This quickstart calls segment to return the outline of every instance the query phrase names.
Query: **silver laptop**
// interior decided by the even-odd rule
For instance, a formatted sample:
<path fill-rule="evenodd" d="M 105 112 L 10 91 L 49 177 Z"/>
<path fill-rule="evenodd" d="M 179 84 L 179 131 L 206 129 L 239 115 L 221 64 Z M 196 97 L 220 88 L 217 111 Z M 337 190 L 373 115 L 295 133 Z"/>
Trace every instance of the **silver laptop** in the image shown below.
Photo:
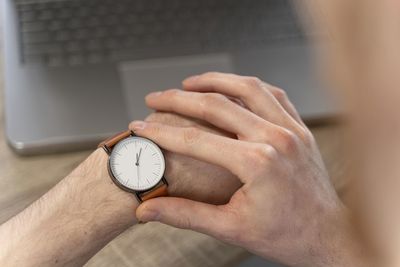
<path fill-rule="evenodd" d="M 180 81 L 187 76 L 208 71 L 219 71 L 256 76 L 285 89 L 305 119 L 322 118 L 336 113 L 334 106 L 315 81 L 305 34 L 301 30 L 293 9 L 288 0 L 54 0 L 2 0 L 3 50 L 5 78 L 5 98 L 6 132 L 10 145 L 20 154 L 48 153 L 93 147 L 101 140 L 116 132 L 125 129 L 131 120 L 144 118 L 149 112 L 142 99 L 149 91 L 180 87 Z"/>

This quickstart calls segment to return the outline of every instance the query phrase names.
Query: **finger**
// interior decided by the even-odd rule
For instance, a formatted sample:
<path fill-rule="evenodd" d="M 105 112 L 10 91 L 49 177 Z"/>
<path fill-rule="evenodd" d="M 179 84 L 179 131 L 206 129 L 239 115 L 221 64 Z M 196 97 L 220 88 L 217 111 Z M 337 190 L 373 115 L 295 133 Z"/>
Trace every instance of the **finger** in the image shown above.
<path fill-rule="evenodd" d="M 250 143 L 220 136 L 203 131 L 196 128 L 185 128 L 169 126 L 164 124 L 135 121 L 128 126 L 139 136 L 145 137 L 152 140 L 166 150 L 192 157 L 196 159 L 220 166 L 230 171 L 241 179 L 242 182 L 248 179 L 249 173 L 244 171 L 249 167 L 245 163 L 250 161 L 244 157 L 246 153 L 250 148 Z"/>
<path fill-rule="evenodd" d="M 154 221 L 158 221 L 178 228 L 189 229 L 199 232 L 221 239 L 227 239 L 227 234 L 232 232 L 232 230 L 234 223 L 232 216 L 229 212 L 225 211 L 224 206 L 217 206 L 200 202 L 180 198 L 166 197 L 162 197 L 149 200 L 141 204 L 136 211 L 136 216 L 138 220 L 143 222 Z"/>
<path fill-rule="evenodd" d="M 146 102 L 149 107 L 156 110 L 167 111 L 177 113 L 183 115 L 192 117 L 206 121 L 221 129 L 236 134 L 241 139 L 258 141 L 259 134 L 256 128 L 268 131 L 273 131 L 276 126 L 262 119 L 250 111 L 234 103 L 226 97 L 220 94 L 214 93 L 208 93 L 186 92 L 181 90 L 173 89 L 160 93 L 155 93 L 149 94 L 146 98 Z M 267 129 L 268 125 L 270 129 Z"/>
<path fill-rule="evenodd" d="M 289 113 L 266 87 L 265 83 L 254 77 L 247 77 L 231 74 L 230 74 L 212 72 L 197 76 L 191 77 L 183 81 L 183 88 L 186 90 L 202 92 L 216 92 L 238 98 L 253 112 L 262 118 L 266 120 L 292 130 L 297 130 L 298 121 L 293 117 Z"/>
<path fill-rule="evenodd" d="M 153 122 L 162 123 L 172 126 L 181 127 L 195 127 L 205 131 L 219 135 L 234 138 L 237 136 L 225 131 L 210 124 L 206 122 L 178 114 L 175 113 L 163 112 L 158 111 L 150 114 L 146 117 L 145 121 L 149 122 Z"/>
<path fill-rule="evenodd" d="M 281 105 L 289 114 L 291 116 L 299 123 L 304 126 L 305 126 L 300 116 L 292 102 L 291 102 L 287 96 L 286 92 L 283 90 L 270 84 L 263 82 L 266 89 L 267 90 L 269 90 L 276 99 Z"/>

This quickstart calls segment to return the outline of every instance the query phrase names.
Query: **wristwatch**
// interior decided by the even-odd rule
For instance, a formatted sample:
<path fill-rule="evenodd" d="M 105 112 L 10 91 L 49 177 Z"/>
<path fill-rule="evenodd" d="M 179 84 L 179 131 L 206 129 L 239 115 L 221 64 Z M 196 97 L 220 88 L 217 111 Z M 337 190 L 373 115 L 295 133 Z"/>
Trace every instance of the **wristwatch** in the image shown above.
<path fill-rule="evenodd" d="M 166 196 L 168 193 L 168 183 L 164 176 L 165 166 L 165 158 L 160 148 L 153 142 L 146 138 L 136 136 L 132 131 L 125 131 L 115 135 L 100 143 L 98 147 L 102 147 L 109 156 L 108 163 L 108 168 L 112 181 L 121 189 L 134 194 L 137 198 L 139 203 L 155 197 Z"/>

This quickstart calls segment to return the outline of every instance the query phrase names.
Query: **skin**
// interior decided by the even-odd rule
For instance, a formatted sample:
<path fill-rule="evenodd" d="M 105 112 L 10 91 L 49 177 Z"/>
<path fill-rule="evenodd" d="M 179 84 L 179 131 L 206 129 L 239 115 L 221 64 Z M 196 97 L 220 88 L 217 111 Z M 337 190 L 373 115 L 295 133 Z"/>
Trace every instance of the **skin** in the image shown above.
<path fill-rule="evenodd" d="M 121 190 L 111 181 L 106 167 L 108 155 L 99 148 L 68 176 L 36 202 L 0 227 L 0 237 L 7 242 L 0 242 L 0 266 L 75 266 L 82 265 L 106 244 L 125 230 L 139 221 L 157 220 L 178 227 L 191 229 L 211 235 L 227 242 L 241 246 L 264 257 L 293 266 L 368 266 L 349 214 L 336 195 L 329 180 L 312 136 L 281 89 L 270 86 L 254 78 L 212 73 L 184 81 L 185 92 L 176 90 L 155 94 L 146 99 L 149 106 L 159 110 L 181 114 L 156 113 L 147 118 L 147 122 L 136 122 L 130 126 L 139 135 L 149 137 L 165 149 L 167 169 L 166 176 L 170 184 L 169 192 L 172 197 L 151 200 L 139 206 L 134 196 Z"/>
<path fill-rule="evenodd" d="M 325 63 L 330 83 L 336 90 L 345 109 L 346 117 L 349 122 L 349 147 L 355 159 L 356 165 L 352 167 L 355 173 L 354 186 L 351 190 L 357 189 L 358 194 L 354 194 L 353 206 L 357 209 L 359 220 L 363 222 L 364 233 L 370 240 L 382 260 L 381 266 L 400 266 L 400 254 L 398 253 L 400 245 L 400 215 L 398 207 L 400 202 L 400 167 L 398 163 L 400 155 L 399 142 L 399 121 L 400 77 L 398 73 L 400 66 L 400 56 L 398 49 L 400 42 L 399 34 L 400 16 L 400 2 L 391 0 L 318 1 L 309 0 L 311 6 L 324 11 L 318 19 L 318 27 L 329 28 L 335 35 L 335 42 L 330 43 L 325 54 Z"/>
<path fill-rule="evenodd" d="M 107 168 L 108 155 L 102 149 L 97 149 L 69 175 L 48 192 L 19 214 L 0 226 L 0 266 L 81 266 L 109 242 L 121 233 L 138 222 L 135 216 L 135 210 L 139 204 L 134 196 L 118 188 L 110 179 Z M 235 190 L 242 185 L 229 171 L 213 165 L 170 152 L 165 151 L 166 165 L 166 176 L 170 185 L 169 194 L 174 196 L 189 197 L 195 200 L 218 204 L 226 203 Z M 161 113 L 157 113 L 149 116 L 147 120 L 153 122 L 159 122 L 175 126 L 194 127 L 221 135 L 227 135 L 222 131 L 218 130 L 205 123 L 197 122 L 178 115 Z M 214 185 L 210 191 L 210 184 Z"/>
<path fill-rule="evenodd" d="M 223 205 L 214 205 L 186 199 L 173 197 L 153 199 L 141 204 L 135 213 L 141 221 L 159 221 L 176 227 L 195 230 L 215 237 L 223 241 L 243 247 L 254 253 L 290 266 L 368 266 L 369 262 L 364 253 L 362 244 L 356 233 L 349 212 L 339 200 L 326 172 L 313 136 L 304 124 L 282 90 L 267 84 L 254 77 L 243 77 L 231 74 L 208 73 L 190 78 L 183 82 L 184 91 L 174 89 L 148 95 L 146 99 L 148 106 L 157 110 L 176 113 L 205 121 L 234 135 L 236 138 L 216 135 L 194 127 L 176 127 L 160 123 L 136 121 L 129 126 L 136 134 L 153 140 L 166 150 L 187 156 L 225 168 L 234 174 L 244 184 L 233 195 L 228 203 Z M 237 98 L 242 105 L 237 104 L 229 98 Z"/>

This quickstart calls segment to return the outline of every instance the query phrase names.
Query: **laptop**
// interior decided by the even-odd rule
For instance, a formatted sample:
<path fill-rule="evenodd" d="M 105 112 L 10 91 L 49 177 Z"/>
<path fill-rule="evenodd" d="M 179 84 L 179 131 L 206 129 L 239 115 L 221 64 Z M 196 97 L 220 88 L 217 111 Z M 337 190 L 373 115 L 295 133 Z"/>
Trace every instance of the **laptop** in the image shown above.
<path fill-rule="evenodd" d="M 3 53 L 4 62 L 6 134 L 10 145 L 16 152 L 23 155 L 56 152 L 92 148 L 101 140 L 127 127 L 131 120 L 142 119 L 151 112 L 144 104 L 144 96 L 151 91 L 180 87 L 183 79 L 187 76 L 209 71 L 233 72 L 238 74 L 255 76 L 285 89 L 304 119 L 324 118 L 336 113 L 331 97 L 324 92 L 314 77 L 313 61 L 307 41 L 308 34 L 302 31 L 294 8 L 289 0 L 40 0 L 1 0 Z"/>

